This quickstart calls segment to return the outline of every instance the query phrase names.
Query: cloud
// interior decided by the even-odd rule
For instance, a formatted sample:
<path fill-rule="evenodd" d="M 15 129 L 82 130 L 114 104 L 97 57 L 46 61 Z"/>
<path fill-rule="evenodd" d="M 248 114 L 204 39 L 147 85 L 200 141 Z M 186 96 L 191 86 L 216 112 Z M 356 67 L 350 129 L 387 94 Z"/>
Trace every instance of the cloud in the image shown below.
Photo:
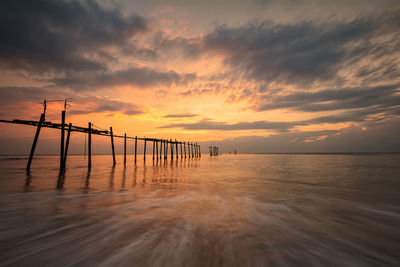
<path fill-rule="evenodd" d="M 129 67 L 131 68 L 116 71 L 98 72 L 90 74 L 68 73 L 65 77 L 59 78 L 54 78 L 52 81 L 57 85 L 70 87 L 76 90 L 87 89 L 96 89 L 115 86 L 128 85 L 143 87 L 162 86 L 168 87 L 174 84 L 185 84 L 195 79 L 197 74 L 193 73 L 180 74 L 174 71 L 159 71 L 145 67 Z"/>
<path fill-rule="evenodd" d="M 100 58 L 106 54 L 102 49 L 106 47 L 122 45 L 135 35 L 148 29 L 148 23 L 143 17 L 135 15 L 125 17 L 117 9 L 107 9 L 92 1 L 40 0 L 36 1 L 24 0 L 17 1 L 11 0 L 5 0 L 0 3 L 0 63 L 9 68 L 29 69 L 35 71 L 52 71 L 69 70 L 80 71 L 105 69 L 106 63 L 94 58 Z"/>
<path fill-rule="evenodd" d="M 69 110 L 69 114 L 75 115 L 79 115 L 95 113 L 103 113 L 107 112 L 112 113 L 120 112 L 126 115 L 137 115 L 145 112 L 138 106 L 134 104 L 117 100 L 113 100 L 104 98 L 100 98 L 91 98 L 83 99 L 79 100 L 79 105 L 77 109 L 73 108 Z"/>
<path fill-rule="evenodd" d="M 185 118 L 196 117 L 199 115 L 193 114 L 169 114 L 162 117 L 165 118 Z"/>
<path fill-rule="evenodd" d="M 136 115 L 144 113 L 142 108 L 135 104 L 122 101 L 105 98 L 89 96 L 83 96 L 73 91 L 67 90 L 55 90 L 51 87 L 0 87 L 0 103 L 4 112 L 4 116 L 8 116 L 11 114 L 19 114 L 19 116 L 29 116 L 34 111 L 38 113 L 40 112 L 42 108 L 40 103 L 45 99 L 49 100 L 56 99 L 63 99 L 67 97 L 72 98 L 71 107 L 68 111 L 68 114 L 77 115 L 108 112 L 111 113 L 119 112 L 128 115 Z M 48 118 L 54 115 L 52 114 L 48 114 Z"/>
<path fill-rule="evenodd" d="M 298 92 L 287 94 L 288 95 L 262 97 L 257 99 L 256 110 L 259 111 L 287 108 L 302 111 L 314 112 L 315 111 L 330 111 L 344 109 L 350 109 L 371 107 L 375 106 L 384 107 L 389 107 L 398 106 L 400 103 L 400 85 L 398 84 L 368 87 L 343 88 L 337 89 L 327 89 L 314 92 Z"/>
<path fill-rule="evenodd" d="M 296 132 L 280 133 L 276 135 L 271 135 L 267 137 L 257 136 L 244 136 L 231 139 L 219 140 L 214 140 L 200 143 L 203 148 L 212 145 L 219 146 L 221 152 L 225 153 L 232 152 L 237 149 L 239 153 L 302 153 L 351 152 L 400 152 L 400 141 L 398 137 L 400 130 L 400 119 L 393 119 L 385 122 L 376 126 L 365 129 L 355 126 L 340 130 L 322 131 Z"/>
<path fill-rule="evenodd" d="M 309 85 L 316 81 L 330 81 L 338 77 L 338 72 L 347 66 L 345 64 L 353 64 L 366 57 L 370 57 L 376 60 L 386 56 L 398 54 L 398 49 L 393 49 L 400 46 L 400 39 L 398 35 L 400 31 L 400 12 L 390 12 L 372 16 L 367 16 L 355 19 L 351 21 L 320 23 L 308 21 L 304 21 L 291 24 L 276 24 L 266 21 L 253 23 L 240 27 L 229 27 L 225 25 L 218 27 L 211 33 L 206 35 L 202 41 L 201 47 L 204 52 L 211 52 L 223 55 L 225 63 L 234 69 L 239 70 L 247 78 L 265 82 L 280 81 L 288 84 Z M 386 68 L 392 75 L 400 75 L 399 67 L 392 65 L 390 70 Z M 387 35 L 391 35 L 389 41 Z M 379 38 L 385 41 L 377 41 Z"/>
<path fill-rule="evenodd" d="M 201 120 L 203 121 L 192 123 L 180 123 L 164 125 L 158 128 L 183 128 L 187 130 L 220 130 L 225 131 L 248 130 L 276 130 L 282 132 L 288 131 L 290 129 L 298 125 L 305 125 L 305 122 L 272 122 L 266 121 L 246 122 L 232 123 L 209 121 L 211 120 Z"/>

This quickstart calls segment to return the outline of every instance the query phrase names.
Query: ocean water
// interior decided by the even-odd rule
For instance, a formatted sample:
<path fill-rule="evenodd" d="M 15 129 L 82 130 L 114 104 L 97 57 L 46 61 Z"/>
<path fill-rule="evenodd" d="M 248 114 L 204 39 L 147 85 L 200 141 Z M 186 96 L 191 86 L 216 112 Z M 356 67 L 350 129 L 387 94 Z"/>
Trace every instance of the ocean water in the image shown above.
<path fill-rule="evenodd" d="M 0 266 L 400 266 L 400 154 L 285 154 L 239 155 L 204 156 L 200 159 L 183 159 L 153 162 L 150 156 L 145 163 L 141 158 L 134 166 L 132 157 L 128 157 L 126 167 L 122 163 L 122 157 L 117 155 L 117 165 L 113 168 L 111 155 L 94 155 L 91 170 L 87 170 L 84 156 L 69 156 L 65 173 L 58 173 L 59 158 L 55 156 L 40 156 L 34 159 L 30 174 L 25 173 L 26 157 L 0 157 Z"/>

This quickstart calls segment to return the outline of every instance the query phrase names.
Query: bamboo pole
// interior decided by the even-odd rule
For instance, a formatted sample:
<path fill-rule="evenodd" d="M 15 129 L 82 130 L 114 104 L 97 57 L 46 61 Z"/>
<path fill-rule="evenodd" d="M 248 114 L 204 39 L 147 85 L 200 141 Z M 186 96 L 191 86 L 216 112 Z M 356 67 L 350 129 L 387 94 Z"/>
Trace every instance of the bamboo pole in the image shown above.
<path fill-rule="evenodd" d="M 91 126 L 91 122 L 89 122 L 88 125 L 88 168 L 91 168 L 91 130 L 92 132 Z"/>
<path fill-rule="evenodd" d="M 153 150 L 152 153 L 153 151 L 152 155 L 153 153 L 152 158 L 153 162 L 155 159 L 155 142 L 153 139 Z"/>
<path fill-rule="evenodd" d="M 137 157 L 137 135 L 135 138 L 135 150 L 134 161 L 136 165 Z"/>
<path fill-rule="evenodd" d="M 113 131 L 112 127 L 110 127 L 110 132 L 111 142 L 112 150 L 113 162 L 113 166 L 117 165 L 116 164 L 115 153 L 114 146 Z"/>
<path fill-rule="evenodd" d="M 34 139 L 34 141 L 33 141 L 29 157 L 28 162 L 26 167 L 26 171 L 30 171 L 30 168 L 33 157 L 35 150 L 38 139 L 40 132 L 41 127 L 45 119 L 44 113 L 42 113 L 39 120 L 39 124 L 38 124 Z"/>
<path fill-rule="evenodd" d="M 176 154 L 176 159 L 178 159 L 178 143 L 176 139 L 175 140 Z"/>
<path fill-rule="evenodd" d="M 124 167 L 126 164 L 126 148 L 127 136 L 125 132 L 124 137 Z"/>
<path fill-rule="evenodd" d="M 144 143 L 144 162 L 146 159 L 146 144 L 147 140 L 145 138 Z"/>
<path fill-rule="evenodd" d="M 64 168 L 64 159 L 63 161 L 64 153 L 64 149 L 65 131 L 65 111 L 64 109 L 61 113 L 61 132 L 60 149 L 60 170 L 63 170 Z"/>
<path fill-rule="evenodd" d="M 72 125 L 73 124 L 69 123 L 67 134 L 67 136 L 65 148 L 64 160 L 64 164 L 63 165 L 65 169 L 66 166 L 67 157 L 68 153 L 69 144 L 71 129 Z"/>

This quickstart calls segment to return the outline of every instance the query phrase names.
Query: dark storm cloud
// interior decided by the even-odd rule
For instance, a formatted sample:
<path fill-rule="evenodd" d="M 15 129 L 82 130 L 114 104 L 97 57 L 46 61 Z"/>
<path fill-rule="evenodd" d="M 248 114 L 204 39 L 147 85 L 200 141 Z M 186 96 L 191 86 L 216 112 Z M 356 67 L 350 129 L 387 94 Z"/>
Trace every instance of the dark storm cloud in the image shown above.
<path fill-rule="evenodd" d="M 98 72 L 91 74 L 69 73 L 65 77 L 52 79 L 54 83 L 59 86 L 67 86 L 74 89 L 92 89 L 123 85 L 131 85 L 143 87 L 160 86 L 170 86 L 173 84 L 185 84 L 192 80 L 197 76 L 193 73 L 183 74 L 176 73 L 175 71 L 159 71 L 144 67 L 132 67 L 128 69 L 111 72 Z"/>
<path fill-rule="evenodd" d="M 5 0 L 0 2 L 0 63 L 8 67 L 27 69 L 38 71 L 67 70 L 95 70 L 104 69 L 105 65 L 90 56 L 102 57 L 102 48 L 113 45 L 121 45 L 136 34 L 147 30 L 147 23 L 145 19 L 139 16 L 124 17 L 117 9 L 105 9 L 94 1 L 36 0 Z"/>
<path fill-rule="evenodd" d="M 270 96 L 259 99 L 256 109 L 259 111 L 286 108 L 302 111 L 307 111 L 311 112 L 316 111 L 328 111 L 344 109 L 349 109 L 371 107 L 375 106 L 384 107 L 391 107 L 400 105 L 400 85 L 395 84 L 393 85 L 377 86 L 364 88 L 362 87 L 352 88 L 330 89 L 313 92 L 303 92 L 288 94 L 288 95 L 272 97 Z"/>
<path fill-rule="evenodd" d="M 400 12 L 393 12 L 359 18 L 346 22 L 334 22 L 327 24 L 320 24 L 313 22 L 300 22 L 293 24 L 274 24 L 270 22 L 259 22 L 236 28 L 225 26 L 218 27 L 215 31 L 205 36 L 201 46 L 203 51 L 210 52 L 216 52 L 224 55 L 226 64 L 235 69 L 240 69 L 245 77 L 268 82 L 275 80 L 280 80 L 288 83 L 303 84 L 309 84 L 318 80 L 324 81 L 336 78 L 337 72 L 346 65 L 365 57 L 372 56 L 375 60 L 384 56 L 397 54 L 399 45 L 400 21 Z M 376 44 L 373 39 L 390 34 L 391 40 Z M 391 66 L 394 68 L 388 70 L 391 74 L 399 76 L 400 71 L 397 66 Z"/>

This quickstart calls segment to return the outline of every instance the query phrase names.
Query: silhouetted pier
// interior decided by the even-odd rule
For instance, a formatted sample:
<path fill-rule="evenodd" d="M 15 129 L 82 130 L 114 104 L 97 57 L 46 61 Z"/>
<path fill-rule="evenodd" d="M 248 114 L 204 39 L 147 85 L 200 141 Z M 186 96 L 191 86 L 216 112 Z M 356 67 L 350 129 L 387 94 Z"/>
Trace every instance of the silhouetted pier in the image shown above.
<path fill-rule="evenodd" d="M 108 130 L 95 129 L 90 121 L 88 127 L 84 127 L 73 125 L 69 122 L 68 126 L 65 121 L 65 110 L 63 110 L 61 114 L 61 123 L 54 123 L 49 121 L 45 121 L 45 112 L 42 113 L 38 121 L 14 119 L 16 120 L 0 120 L 0 122 L 33 126 L 36 127 L 36 131 L 32 145 L 27 165 L 25 170 L 29 171 L 35 151 L 36 146 L 40 133 L 41 128 L 51 128 L 61 130 L 60 151 L 60 171 L 65 169 L 69 146 L 71 133 L 74 132 L 80 132 L 88 135 L 87 152 L 88 150 L 88 167 L 91 167 L 91 151 L 92 146 L 91 135 L 109 136 L 111 142 L 113 165 L 116 164 L 114 144 L 114 138 L 120 138 L 124 139 L 124 159 L 123 163 L 126 164 L 127 144 L 127 140 L 134 140 L 134 162 L 136 165 L 138 150 L 138 141 L 143 141 L 143 159 L 146 160 L 146 151 L 148 143 L 152 143 L 152 157 L 153 161 L 157 160 L 167 160 L 168 156 L 168 148 L 170 151 L 171 160 L 175 158 L 178 159 L 180 154 L 180 158 L 201 158 L 201 151 L 200 146 L 196 143 L 183 141 L 154 138 L 131 136 L 114 134 L 112 127 Z M 65 142 L 65 131 L 67 131 L 67 137 Z"/>

